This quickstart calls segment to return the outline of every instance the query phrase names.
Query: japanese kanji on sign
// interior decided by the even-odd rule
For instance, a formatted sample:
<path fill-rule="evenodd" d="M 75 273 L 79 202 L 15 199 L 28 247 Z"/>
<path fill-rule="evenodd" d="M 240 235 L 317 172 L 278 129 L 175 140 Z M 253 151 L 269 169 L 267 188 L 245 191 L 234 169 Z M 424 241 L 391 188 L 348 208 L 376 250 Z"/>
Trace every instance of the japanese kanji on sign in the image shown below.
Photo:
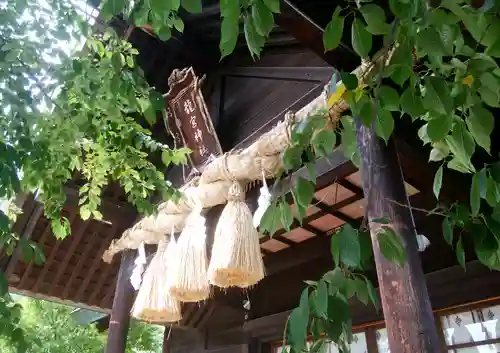
<path fill-rule="evenodd" d="M 200 80 L 195 74 L 193 68 L 189 67 L 180 71 L 174 70 L 169 78 L 169 92 L 163 97 L 165 98 L 167 126 L 177 142 L 189 148 L 194 152 L 190 154 L 190 159 L 193 167 L 199 167 L 203 165 L 212 157 L 222 154 L 222 150 L 214 128 L 201 91 Z"/>

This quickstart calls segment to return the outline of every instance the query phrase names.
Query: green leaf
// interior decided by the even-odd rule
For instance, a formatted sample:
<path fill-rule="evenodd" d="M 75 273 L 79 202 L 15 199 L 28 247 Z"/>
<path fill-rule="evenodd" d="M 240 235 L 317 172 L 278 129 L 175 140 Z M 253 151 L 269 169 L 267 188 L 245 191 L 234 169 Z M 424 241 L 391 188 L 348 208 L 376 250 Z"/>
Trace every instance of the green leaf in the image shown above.
<path fill-rule="evenodd" d="M 316 291 L 315 300 L 315 307 L 316 315 L 320 317 L 327 318 L 328 298 L 328 291 L 327 284 L 326 282 L 321 280 L 318 284 Z"/>
<path fill-rule="evenodd" d="M 33 247 L 34 253 L 34 260 L 35 264 L 40 266 L 41 265 L 46 262 L 45 256 L 43 251 L 39 246 L 35 244 Z"/>
<path fill-rule="evenodd" d="M 480 186 L 480 172 L 473 174 L 472 181 L 470 191 L 470 198 L 471 212 L 472 216 L 477 216 L 479 212 L 480 207 L 481 195 Z"/>
<path fill-rule="evenodd" d="M 276 13 L 280 13 L 280 0 L 263 0 L 265 5 L 273 12 Z M 232 0 L 227 0 L 230 1 Z"/>
<path fill-rule="evenodd" d="M 424 80 L 425 82 L 425 89 L 426 89 L 423 101 L 424 107 L 430 110 L 433 110 L 440 114 L 445 115 L 450 115 L 453 111 L 453 99 L 450 92 L 449 88 L 446 82 L 443 78 L 435 76 L 426 76 Z"/>
<path fill-rule="evenodd" d="M 351 39 L 353 48 L 356 53 L 362 58 L 368 57 L 370 51 L 372 47 L 372 35 L 366 29 L 363 23 L 360 19 L 354 19 L 351 30 Z"/>
<path fill-rule="evenodd" d="M 125 6 L 125 0 L 107 0 L 103 5 L 102 9 L 102 13 L 104 17 L 109 19 L 111 16 L 119 14 L 122 12 Z"/>
<path fill-rule="evenodd" d="M 386 259 L 394 263 L 398 264 L 402 266 L 405 261 L 405 254 L 403 245 L 400 238 L 396 234 L 393 229 L 387 226 L 384 226 L 378 231 L 377 236 L 380 250 Z"/>
<path fill-rule="evenodd" d="M 298 203 L 304 207 L 308 207 L 311 202 L 313 197 L 314 197 L 314 185 L 312 182 L 301 177 L 299 177 L 296 184 L 295 189 Z"/>
<path fill-rule="evenodd" d="M 494 118 L 490 111 L 486 109 L 481 105 L 476 105 L 471 108 L 469 116 L 466 119 L 466 123 L 468 128 L 477 144 L 485 149 L 489 154 L 491 143 L 490 136 L 493 131 L 494 125 Z"/>
<path fill-rule="evenodd" d="M 378 94 L 381 102 L 381 106 L 385 109 L 391 111 L 399 111 L 399 107 L 400 99 L 399 95 L 396 90 L 389 86 L 383 85 L 379 88 Z"/>
<path fill-rule="evenodd" d="M 191 13 L 201 13 L 202 11 L 202 0 L 182 0 L 182 7 Z"/>
<path fill-rule="evenodd" d="M 475 148 L 475 143 L 473 138 L 471 134 L 467 130 L 463 121 L 457 121 L 454 125 L 452 132 L 452 134 L 446 137 L 446 141 L 451 151 L 455 156 L 467 170 L 473 171 L 474 167 L 470 161 Z"/>
<path fill-rule="evenodd" d="M 442 185 L 443 170 L 443 166 L 441 165 L 437 171 L 434 178 L 433 187 L 433 192 L 437 200 L 438 198 L 439 200 L 439 195 Z"/>
<path fill-rule="evenodd" d="M 353 297 L 356 293 L 356 283 L 354 279 L 350 278 L 346 280 L 345 287 L 345 295 L 347 299 L 349 299 Z"/>
<path fill-rule="evenodd" d="M 306 344 L 307 330 L 309 319 L 309 300 L 308 288 L 303 290 L 301 295 L 299 307 L 293 310 L 289 318 L 288 327 L 288 337 L 289 343 L 292 348 L 294 352 L 300 352 L 304 348 Z"/>
<path fill-rule="evenodd" d="M 349 224 L 346 224 L 337 232 L 336 236 L 338 239 L 340 250 L 340 261 L 345 265 L 349 267 L 354 267 L 356 268 L 360 266 L 361 256 L 360 249 L 360 245 L 357 231 Z"/>
<path fill-rule="evenodd" d="M 340 43 L 343 31 L 344 25 L 344 17 L 340 15 L 341 7 L 337 6 L 336 10 L 332 16 L 332 18 L 326 27 L 323 36 L 323 43 L 325 52 L 334 49 L 338 47 Z"/>
<path fill-rule="evenodd" d="M 323 275 L 322 280 L 323 280 L 329 284 L 329 290 L 330 294 L 335 294 L 331 292 L 335 292 L 343 287 L 345 283 L 346 279 L 340 267 L 337 267 L 333 270 L 329 271 Z"/>
<path fill-rule="evenodd" d="M 463 248 L 462 237 L 460 237 L 456 245 L 456 253 L 457 259 L 460 265 L 464 268 L 465 268 L 465 253 Z"/>
<path fill-rule="evenodd" d="M 408 87 L 401 96 L 401 109 L 407 114 L 411 116 L 414 120 L 419 117 L 425 114 L 425 109 L 423 105 L 422 99 L 419 91 L 412 88 Z"/>
<path fill-rule="evenodd" d="M 30 245 L 26 240 L 21 238 L 19 241 L 19 242 L 23 256 L 24 261 L 27 263 L 31 262 L 31 261 L 33 258 L 34 253 L 33 249 Z"/>
<path fill-rule="evenodd" d="M 391 75 L 392 80 L 396 83 L 402 87 L 412 74 L 412 70 L 411 67 L 405 66 L 397 66 L 394 70 Z"/>
<path fill-rule="evenodd" d="M 288 340 L 290 345 L 294 352 L 301 352 L 304 348 L 306 344 L 306 339 L 308 322 L 309 317 L 304 314 L 300 308 L 295 308 L 290 315 L 287 327 L 288 327 Z"/>
<path fill-rule="evenodd" d="M 442 230 L 443 236 L 446 242 L 450 245 L 452 245 L 453 241 L 453 225 L 450 221 L 449 217 L 445 217 L 443 220 L 442 225 Z"/>
<path fill-rule="evenodd" d="M 252 15 L 256 30 L 259 35 L 266 37 L 269 35 L 273 28 L 274 24 L 274 18 L 272 13 L 270 9 L 261 1 L 256 1 L 252 7 Z"/>
<path fill-rule="evenodd" d="M 435 27 L 430 27 L 425 29 L 418 33 L 416 37 L 417 41 L 417 47 L 422 50 L 425 54 L 433 56 L 443 56 L 447 55 L 446 49 L 443 41 L 439 33 Z"/>
<path fill-rule="evenodd" d="M 80 209 L 80 216 L 82 220 L 88 220 L 90 218 L 91 214 L 91 213 L 90 209 L 86 206 L 82 206 Z M 57 222 L 59 222 L 58 220 Z"/>
<path fill-rule="evenodd" d="M 307 207 L 305 207 L 298 203 L 297 198 L 295 194 L 295 190 L 292 189 L 291 191 L 293 200 L 294 202 L 294 206 L 296 211 L 295 218 L 300 222 L 298 223 L 302 224 L 302 220 L 307 216 Z"/>
<path fill-rule="evenodd" d="M 378 136 L 380 137 L 387 143 L 394 129 L 394 120 L 390 111 L 384 109 L 379 106 L 377 108 L 377 116 L 375 122 L 375 130 Z"/>
<path fill-rule="evenodd" d="M 267 231 L 272 236 L 277 229 L 280 223 L 280 211 L 276 203 L 272 203 L 266 210 L 264 213 L 259 226 L 261 232 Z"/>
<path fill-rule="evenodd" d="M 358 79 L 356 75 L 349 72 L 347 72 L 341 71 L 340 74 L 342 81 L 342 82 L 348 90 L 353 90 L 357 88 L 358 84 Z"/>
<path fill-rule="evenodd" d="M 177 31 L 182 33 L 184 30 L 184 23 L 182 19 L 178 17 L 177 17 L 172 20 L 174 27 Z"/>
<path fill-rule="evenodd" d="M 111 59 L 115 70 L 118 72 L 120 71 L 123 66 L 122 64 L 121 55 L 120 53 L 114 53 Z"/>
<path fill-rule="evenodd" d="M 281 222 L 285 230 L 289 231 L 291 230 L 290 228 L 293 222 L 293 217 L 290 205 L 288 203 L 284 202 L 280 202 L 280 206 Z"/>
<path fill-rule="evenodd" d="M 244 16 L 244 29 L 245 37 L 247 44 L 249 50 L 253 58 L 254 57 L 260 57 L 260 54 L 264 45 L 265 38 L 258 33 L 255 26 L 254 22 L 251 16 Z"/>
<path fill-rule="evenodd" d="M 223 17 L 221 25 L 221 37 L 219 47 L 221 54 L 222 58 L 231 54 L 234 50 L 236 46 L 238 38 L 239 30 L 239 11 L 240 9 L 236 1 L 231 1 L 237 5 L 237 12 L 233 13 L 231 10 L 227 10 L 230 15 Z"/>
<path fill-rule="evenodd" d="M 391 26 L 386 23 L 386 19 L 384 10 L 380 6 L 373 4 L 368 4 L 362 6 L 360 10 L 367 24 L 366 29 L 371 33 L 375 35 L 384 35 L 390 33 Z"/>
<path fill-rule="evenodd" d="M 335 146 L 336 142 L 336 135 L 334 131 L 330 130 L 323 130 L 315 134 L 311 142 L 317 155 L 322 156 L 326 156 L 330 154 Z"/>
<path fill-rule="evenodd" d="M 486 49 L 485 54 L 488 54 L 486 55 L 494 57 L 499 58 L 500 56 L 500 37 L 497 37 L 499 38 L 495 41 Z"/>
<path fill-rule="evenodd" d="M 369 298 L 368 289 L 365 280 L 357 276 L 354 280 L 354 285 L 356 289 L 357 298 L 365 305 L 369 304 L 368 303 Z"/>
<path fill-rule="evenodd" d="M 366 278 L 365 277 L 366 283 L 366 289 L 367 287 L 369 297 L 374 306 L 377 311 L 380 310 L 380 306 L 377 294 L 377 292 L 372 283 Z"/>
<path fill-rule="evenodd" d="M 448 134 L 452 128 L 453 121 L 453 117 L 450 115 L 444 115 L 436 114 L 438 115 L 433 114 L 430 120 L 428 121 L 427 132 L 428 137 L 434 142 L 443 140 Z"/>

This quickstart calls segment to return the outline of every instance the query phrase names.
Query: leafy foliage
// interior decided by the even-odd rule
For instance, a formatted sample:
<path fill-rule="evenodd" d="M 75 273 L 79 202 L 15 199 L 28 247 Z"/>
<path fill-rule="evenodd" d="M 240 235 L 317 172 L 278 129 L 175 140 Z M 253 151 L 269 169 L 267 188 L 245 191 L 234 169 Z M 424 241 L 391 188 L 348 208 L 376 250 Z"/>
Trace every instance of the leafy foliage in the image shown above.
<path fill-rule="evenodd" d="M 308 331 L 312 332 L 314 342 L 310 349 L 311 353 L 316 351 L 320 346 L 329 341 L 337 344 L 342 351 L 347 351 L 352 339 L 352 325 L 348 305 L 348 300 L 354 297 L 366 305 L 370 302 L 377 308 L 379 307 L 376 291 L 369 279 L 359 272 L 364 269 L 362 263 L 370 262 L 371 257 L 371 245 L 361 240 L 364 234 L 357 231 L 347 224 L 331 237 L 331 250 L 335 265 L 334 269 L 324 274 L 319 281 L 307 281 L 307 286 L 302 293 L 299 306 L 293 310 L 289 317 L 283 342 L 288 342 L 291 348 L 291 352 L 300 352 L 304 350 Z M 361 254 L 370 254 L 363 259 Z"/>
<path fill-rule="evenodd" d="M 34 353 L 59 353 L 74 352 L 101 353 L 106 343 L 106 333 L 100 333 L 93 324 L 79 325 L 70 314 L 74 309 L 60 304 L 27 298 L 21 298 L 17 305 L 19 317 L 19 324 L 16 330 L 23 333 L 28 351 Z M 139 351 L 161 352 L 162 332 L 158 327 L 132 321 L 129 331 L 126 352 L 131 353 Z M 0 348 L 2 352 L 14 352 L 16 348 L 8 341 L 0 339 Z"/>
<path fill-rule="evenodd" d="M 84 182 L 79 189 L 79 209 L 81 218 L 103 218 L 100 211 L 102 191 L 111 181 L 121 185 L 130 201 L 141 212 L 150 214 L 153 210 L 152 197 L 158 195 L 168 199 L 178 197 L 179 193 L 166 182 L 162 166 L 152 164 L 151 157 L 156 153 L 165 155 L 164 163 L 183 163 L 188 150 L 176 151 L 154 140 L 146 125 L 156 123 L 157 113 L 163 110 L 163 100 L 160 94 L 147 84 L 140 69 L 136 64 L 137 50 L 111 32 L 93 34 L 87 21 L 72 3 L 54 0 L 40 2 L 22 1 L 8 1 L 2 4 L 0 36 L 0 97 L 2 104 L 0 111 L 0 199 L 9 201 L 19 194 L 33 193 L 44 205 L 44 213 L 49 219 L 55 236 L 60 239 L 70 235 L 70 222 L 60 214 L 66 200 L 67 184 L 76 180 Z M 8 256 L 18 247 L 26 262 L 44 263 L 44 253 L 33 243 L 22 239 L 11 231 L 13 221 L 6 210 L 0 210 L 0 243 Z M 7 282 L 2 273 L 0 277 L 0 326 L 5 327 L 0 333 L 23 344 L 23 335 L 13 314 L 18 308 L 7 292 Z M 104 5 L 102 13 L 120 11 L 126 6 L 126 2 L 114 0 Z M 191 10 L 196 10 L 196 2 L 186 1 Z M 73 53 L 67 48 L 78 47 L 82 49 Z"/>

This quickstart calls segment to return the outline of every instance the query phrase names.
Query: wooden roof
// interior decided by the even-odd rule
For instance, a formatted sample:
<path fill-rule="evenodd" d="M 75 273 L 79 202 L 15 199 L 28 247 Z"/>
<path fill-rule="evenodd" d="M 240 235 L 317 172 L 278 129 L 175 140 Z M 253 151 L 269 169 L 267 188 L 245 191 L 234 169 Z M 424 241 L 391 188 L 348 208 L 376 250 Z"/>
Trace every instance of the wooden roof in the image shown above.
<path fill-rule="evenodd" d="M 273 40 L 257 63 L 253 63 L 243 46 L 232 56 L 219 65 L 217 30 L 215 36 L 206 27 L 218 28 L 219 14 L 217 6 L 204 1 L 207 5 L 202 15 L 193 15 L 186 22 L 186 33 L 165 44 L 139 30 L 133 32 L 129 40 L 140 50 L 139 62 L 149 82 L 163 92 L 167 90 L 167 78 L 172 69 L 194 64 L 197 73 L 208 72 L 205 96 L 224 150 L 247 145 L 282 119 L 286 111 L 299 109 L 317 95 L 335 70 L 280 29 L 273 31 Z M 47 261 L 44 265 L 26 264 L 16 255 L 1 264 L 6 271 L 11 289 L 26 294 L 65 302 L 106 312 L 111 308 L 119 262 L 118 255 L 110 265 L 101 262 L 101 256 L 112 240 L 121 236 L 122 232 L 133 224 L 137 215 L 118 191 L 106 193 L 102 212 L 106 221 L 82 221 L 75 212 L 77 203 L 75 189 L 68 188 L 69 200 L 63 213 L 72 221 L 72 236 L 62 241 L 55 239 L 46 220 L 33 200 L 28 198 L 23 207 L 24 214 L 19 218 L 14 227 L 17 232 L 39 243 L 43 248 Z M 363 195 L 358 170 L 337 151 L 316 165 L 318 177 L 315 198 L 302 225 L 295 221 L 290 232 L 279 230 L 272 239 L 264 237 L 260 240 L 266 266 L 266 279 L 248 294 L 256 303 L 252 314 L 257 317 L 278 311 L 289 309 L 295 304 L 304 280 L 325 272 L 331 264 L 329 257 L 329 234 L 345 222 L 360 224 L 364 215 Z M 214 299 L 205 303 L 185 305 L 181 326 L 201 328 L 209 323 L 217 326 L 243 320 L 241 301 L 247 294 L 237 290 L 222 291 L 214 290 Z M 404 134 L 398 144 L 404 174 L 412 204 L 431 208 L 436 204 L 432 192 L 433 170 L 411 140 Z M 436 270 L 448 264 L 449 256 L 442 256 L 440 245 L 422 256 L 437 258 L 435 262 L 425 263 L 427 270 Z M 454 186 L 460 181 L 447 173 L 441 194 L 459 197 L 463 190 Z M 425 229 L 432 242 L 439 244 L 440 240 L 429 236 L 438 233 L 435 220 L 429 217 L 417 221 L 417 228 Z M 300 1 L 295 2 L 310 15 L 314 15 L 314 4 L 325 1 Z M 159 123 L 152 129 L 156 138 L 166 141 L 163 123 Z M 291 294 L 282 299 L 280 290 L 285 284 Z M 249 193 L 249 203 L 255 202 L 256 194 Z M 169 170 L 167 176 L 174 178 L 174 171 Z M 406 127 L 397 125 L 398 134 Z M 305 174 L 307 171 L 298 171 L 295 175 Z M 210 214 L 216 216 L 220 208 Z"/>

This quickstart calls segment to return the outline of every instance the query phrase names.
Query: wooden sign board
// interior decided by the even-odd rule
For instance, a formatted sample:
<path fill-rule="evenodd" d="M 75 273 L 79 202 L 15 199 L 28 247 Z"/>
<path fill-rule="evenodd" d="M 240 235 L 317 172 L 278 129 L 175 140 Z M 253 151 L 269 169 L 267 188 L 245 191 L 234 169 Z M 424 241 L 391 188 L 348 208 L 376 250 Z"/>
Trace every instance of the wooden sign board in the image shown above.
<path fill-rule="evenodd" d="M 203 96 L 200 85 L 200 79 L 196 76 L 192 67 L 181 70 L 174 70 L 168 80 L 169 86 L 169 92 L 164 96 L 166 113 L 165 115 L 166 123 L 177 143 L 189 148 L 193 151 L 189 156 L 192 166 L 198 169 L 205 164 L 215 156 L 222 154 L 222 150 Z"/>

